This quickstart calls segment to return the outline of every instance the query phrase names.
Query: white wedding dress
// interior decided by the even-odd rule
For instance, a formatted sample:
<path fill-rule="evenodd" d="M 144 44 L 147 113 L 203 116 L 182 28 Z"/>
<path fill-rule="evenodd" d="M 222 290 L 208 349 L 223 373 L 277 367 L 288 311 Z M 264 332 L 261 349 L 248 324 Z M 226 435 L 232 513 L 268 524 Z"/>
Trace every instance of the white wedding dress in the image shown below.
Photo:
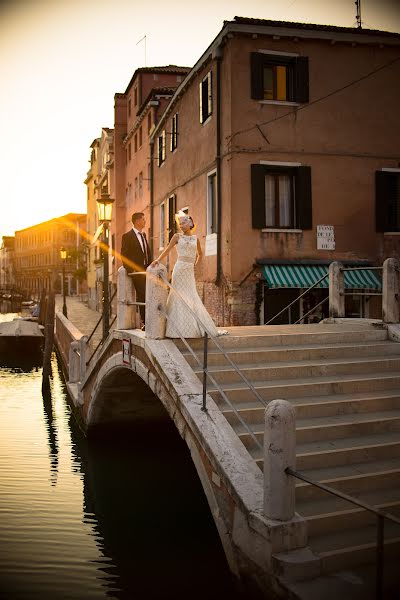
<path fill-rule="evenodd" d="M 171 290 L 167 301 L 167 316 L 166 337 L 173 338 L 183 337 L 186 338 L 196 338 L 204 336 L 204 328 L 200 326 L 185 304 L 181 299 L 181 297 L 185 300 L 201 322 L 207 328 L 207 332 L 215 336 L 227 333 L 226 331 L 218 331 L 212 319 L 203 304 L 197 292 L 194 273 L 194 268 L 197 252 L 197 237 L 180 234 L 176 247 L 178 258 L 173 270 L 171 285 L 177 290 L 178 294 Z"/>

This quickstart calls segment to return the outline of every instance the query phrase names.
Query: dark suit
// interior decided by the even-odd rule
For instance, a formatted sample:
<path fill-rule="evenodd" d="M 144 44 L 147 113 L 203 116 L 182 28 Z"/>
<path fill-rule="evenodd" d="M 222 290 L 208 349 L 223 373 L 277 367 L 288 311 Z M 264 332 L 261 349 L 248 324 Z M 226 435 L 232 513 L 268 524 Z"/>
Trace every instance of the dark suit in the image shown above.
<path fill-rule="evenodd" d="M 133 282 L 136 292 L 136 300 L 139 302 L 145 302 L 146 280 L 146 269 L 152 261 L 150 249 L 145 234 L 143 234 L 147 252 L 147 260 L 144 252 L 135 232 L 132 229 L 122 236 L 121 258 L 124 266 L 128 274 L 134 272 L 144 273 L 141 275 L 136 275 L 132 277 Z M 140 305 L 140 312 L 143 322 L 145 322 L 145 307 Z"/>

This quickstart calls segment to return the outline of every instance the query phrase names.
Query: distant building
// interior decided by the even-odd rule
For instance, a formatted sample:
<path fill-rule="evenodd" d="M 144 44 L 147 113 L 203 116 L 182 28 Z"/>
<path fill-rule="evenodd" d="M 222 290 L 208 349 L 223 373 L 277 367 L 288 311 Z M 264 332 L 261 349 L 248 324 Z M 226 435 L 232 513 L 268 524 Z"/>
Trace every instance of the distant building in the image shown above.
<path fill-rule="evenodd" d="M 15 286 L 15 270 L 14 247 L 15 240 L 13 236 L 2 236 L 2 243 L 0 249 L 0 290 L 7 290 Z"/>
<path fill-rule="evenodd" d="M 360 29 L 241 18 L 228 21 L 176 90 L 151 133 L 153 175 L 147 196 L 129 192 L 129 184 L 137 177 L 136 152 L 128 153 L 125 185 L 126 207 L 149 207 L 155 257 L 166 245 L 171 234 L 172 218 L 176 208 L 186 210 L 193 216 L 205 255 L 197 273 L 199 291 L 218 325 L 262 324 L 299 295 L 319 268 L 326 272 L 330 262 L 336 259 L 353 266 L 381 265 L 385 256 L 399 256 L 400 224 L 400 113 L 400 34 Z M 362 270 L 357 287 L 352 279 L 346 300 L 348 315 L 379 316 L 375 277 Z M 302 303 L 281 318 L 281 322 L 293 322 L 306 312 Z M 315 302 L 328 293 L 320 288 L 315 293 Z M 137 124 L 127 127 L 135 139 Z M 125 137 L 124 146 L 133 143 Z"/>
<path fill-rule="evenodd" d="M 102 238 L 102 230 L 98 220 L 97 199 L 103 194 L 112 194 L 111 184 L 113 179 L 111 175 L 114 162 L 114 129 L 102 128 L 101 137 L 94 140 L 91 145 L 90 166 L 85 182 L 87 189 L 87 226 L 88 242 L 87 267 L 88 305 L 93 310 L 102 310 L 103 280 L 103 264 L 100 245 L 99 243 Z M 110 252 L 110 273 L 112 279 L 113 267 L 115 261 L 114 252 Z M 115 250 L 115 236 L 110 239 L 111 250 Z"/>
<path fill-rule="evenodd" d="M 189 72 L 191 68 L 172 65 L 157 67 L 142 67 L 135 71 L 124 93 L 115 94 L 115 148 L 112 189 L 116 201 L 112 226 L 112 233 L 117 253 L 120 252 L 122 235 L 131 228 L 131 216 L 133 212 L 144 212 L 146 219 L 146 234 L 151 243 L 152 236 L 152 212 L 150 208 L 153 203 L 151 181 L 156 157 L 150 144 L 152 133 L 174 93 Z M 114 272 L 114 284 L 116 280 L 116 270 L 122 263 L 118 253 Z M 164 147 L 167 143 L 165 138 Z"/>
<path fill-rule="evenodd" d="M 86 224 L 86 214 L 69 213 L 65 215 L 15 232 L 15 274 L 17 286 L 33 296 L 39 296 L 41 290 L 53 288 L 56 292 L 62 292 L 62 262 L 60 254 L 61 246 L 68 250 L 65 265 L 66 293 L 70 295 L 78 294 L 86 291 L 86 245 L 87 241 Z"/>

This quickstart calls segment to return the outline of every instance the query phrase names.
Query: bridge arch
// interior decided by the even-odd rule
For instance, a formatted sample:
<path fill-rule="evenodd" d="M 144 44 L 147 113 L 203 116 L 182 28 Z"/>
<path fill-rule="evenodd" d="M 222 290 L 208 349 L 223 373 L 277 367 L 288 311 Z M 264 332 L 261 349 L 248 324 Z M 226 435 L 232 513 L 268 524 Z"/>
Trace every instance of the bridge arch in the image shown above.
<path fill-rule="evenodd" d="M 162 428 L 165 419 L 172 420 L 179 434 L 186 444 L 206 497 L 210 511 L 218 532 L 227 561 L 231 572 L 239 579 L 239 568 L 228 525 L 224 520 L 226 506 L 221 506 L 214 488 L 210 481 L 210 474 L 213 469 L 193 432 L 191 427 L 175 404 L 174 399 L 151 370 L 138 358 L 132 358 L 131 365 L 122 364 L 122 353 L 117 353 L 106 360 L 98 370 L 95 382 L 90 394 L 90 399 L 86 413 L 86 425 L 89 431 L 105 424 L 135 422 L 141 426 L 147 425 L 154 431 L 157 427 Z M 120 393 L 122 400 L 116 399 Z"/>

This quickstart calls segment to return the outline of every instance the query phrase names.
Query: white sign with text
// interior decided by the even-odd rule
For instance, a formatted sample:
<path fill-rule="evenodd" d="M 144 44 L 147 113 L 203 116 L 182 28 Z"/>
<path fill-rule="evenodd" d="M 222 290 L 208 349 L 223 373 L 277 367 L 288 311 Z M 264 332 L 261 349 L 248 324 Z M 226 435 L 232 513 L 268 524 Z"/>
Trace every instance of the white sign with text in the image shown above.
<path fill-rule="evenodd" d="M 334 226 L 330 225 L 317 225 L 317 250 L 335 250 Z"/>

